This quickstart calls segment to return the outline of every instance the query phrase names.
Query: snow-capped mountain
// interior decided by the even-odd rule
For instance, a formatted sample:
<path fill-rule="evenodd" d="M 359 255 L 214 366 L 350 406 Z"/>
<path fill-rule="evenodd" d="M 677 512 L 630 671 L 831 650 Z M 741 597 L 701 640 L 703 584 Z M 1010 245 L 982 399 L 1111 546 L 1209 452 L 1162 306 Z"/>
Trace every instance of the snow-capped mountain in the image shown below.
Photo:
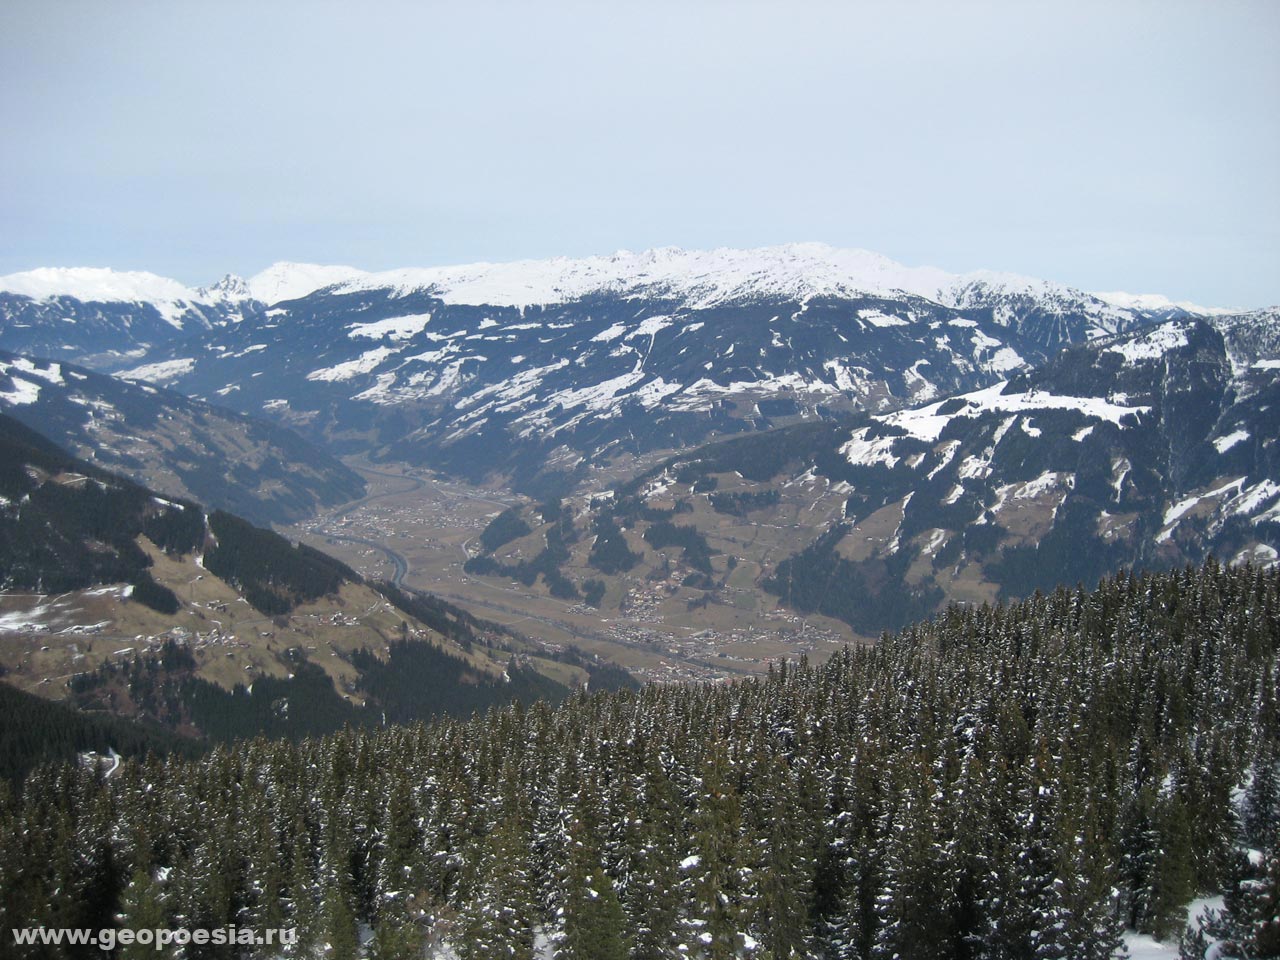
<path fill-rule="evenodd" d="M 199 291 L 191 290 L 177 281 L 144 271 L 117 271 L 106 268 L 42 268 L 0 277 L 0 290 L 38 300 L 65 298 L 89 302 L 151 303 L 157 305 L 179 304 L 204 299 Z"/>
<path fill-rule="evenodd" d="M 845 296 L 905 293 L 945 302 L 955 302 L 958 292 L 979 283 L 1032 294 L 1060 289 L 1057 284 L 987 271 L 961 276 L 930 267 L 910 268 L 866 250 L 843 250 L 812 243 L 745 250 L 689 251 L 672 247 L 577 259 L 565 258 L 405 269 L 371 272 L 348 266 L 279 262 L 246 280 L 231 274 L 209 287 L 193 288 L 151 273 L 100 268 L 44 268 L 0 277 L 0 289 L 38 299 L 68 297 L 88 302 L 206 302 L 232 295 L 269 304 L 298 299 L 322 289 L 340 292 L 392 288 L 400 293 L 431 292 L 447 303 L 506 306 L 558 303 L 602 293 L 634 293 L 680 299 L 693 306 L 771 297 Z"/>
<path fill-rule="evenodd" d="M 146 275 L 105 276 L 99 271 L 37 271 L 1 279 L 0 346 L 152 379 L 251 413 L 266 412 L 322 438 L 475 475 L 496 471 L 528 478 L 537 472 L 579 473 L 598 457 L 684 447 L 715 435 L 856 409 L 887 410 L 1001 380 L 1041 363 L 1062 348 L 1148 323 L 1148 314 L 1048 281 L 990 272 L 960 275 L 901 265 L 872 252 L 800 244 L 751 250 L 687 251 L 669 248 L 599 257 L 368 272 L 349 267 L 279 263 L 246 281 L 231 277 L 199 291 Z"/>
<path fill-rule="evenodd" d="M 298 299 L 322 289 L 335 294 L 387 289 L 401 295 L 428 292 L 448 304 L 524 307 L 564 303 L 589 297 L 610 296 L 677 301 L 690 310 L 760 300 L 802 300 L 808 298 L 891 298 L 903 295 L 927 299 L 946 306 L 985 305 L 1003 298 L 1024 298 L 1060 310 L 1089 311 L 1102 328 L 1125 324 L 1140 305 L 1110 307 L 1108 301 L 1053 283 L 1012 274 L 984 271 L 957 275 L 931 267 L 907 267 L 871 251 L 839 249 L 815 242 L 746 250 L 726 249 L 703 251 L 663 248 L 578 259 L 562 258 L 369 272 L 343 266 L 278 263 L 247 281 L 254 297 L 267 303 Z"/>
<path fill-rule="evenodd" d="M 253 295 L 248 284 L 243 278 L 227 272 L 219 281 L 206 287 L 199 288 L 196 292 L 203 301 L 215 301 L 234 302 L 254 299 Z"/>
<path fill-rule="evenodd" d="M 1153 318 L 1164 320 L 1193 316 L 1222 316 L 1245 312 L 1237 309 L 1221 307 L 1207 307 L 1188 301 L 1174 301 L 1160 294 L 1132 294 L 1121 291 L 1095 292 L 1091 296 L 1120 308 L 1139 311 Z"/>
<path fill-rule="evenodd" d="M 189 336 L 227 322 L 238 322 L 248 313 L 262 310 L 260 304 L 247 297 L 244 282 L 231 275 L 205 289 L 191 289 L 174 280 L 145 272 L 129 272 L 98 268 L 44 268 L 0 277 L 0 346 L 15 352 L 70 360 L 110 371 L 177 337 Z"/>
<path fill-rule="evenodd" d="M 353 280 L 367 274 L 356 268 L 332 265 L 328 266 L 287 262 L 278 262 L 246 281 L 245 285 L 251 297 L 266 304 L 272 304 L 299 299 L 319 290 Z"/>

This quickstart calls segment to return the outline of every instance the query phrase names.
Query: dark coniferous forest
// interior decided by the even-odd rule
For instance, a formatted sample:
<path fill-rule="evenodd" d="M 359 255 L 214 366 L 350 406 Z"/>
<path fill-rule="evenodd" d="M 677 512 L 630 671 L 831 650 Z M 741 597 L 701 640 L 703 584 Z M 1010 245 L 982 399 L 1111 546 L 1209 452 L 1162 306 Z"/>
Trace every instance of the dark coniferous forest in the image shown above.
<path fill-rule="evenodd" d="M 1065 589 L 1010 606 L 958 608 L 864 649 L 848 649 L 823 666 L 780 665 L 756 681 L 575 696 L 560 706 L 505 707 L 468 721 L 349 732 L 296 742 L 255 740 L 192 759 L 125 761 L 111 777 L 85 767 L 45 766 L 0 796 L 0 927 L 298 926 L 294 955 L 354 956 L 362 932 L 374 957 L 413 957 L 421 947 L 449 942 L 463 960 L 532 957 L 537 936 L 572 960 L 768 957 L 862 958 L 1111 958 L 1126 926 L 1176 939 L 1191 897 L 1226 890 L 1225 907 L 1198 936 L 1218 938 L 1222 957 L 1275 956 L 1280 768 L 1276 666 L 1280 640 L 1280 574 L 1209 565 L 1150 577 L 1120 574 L 1093 591 Z M 234 955 L 191 946 L 190 957 Z"/>

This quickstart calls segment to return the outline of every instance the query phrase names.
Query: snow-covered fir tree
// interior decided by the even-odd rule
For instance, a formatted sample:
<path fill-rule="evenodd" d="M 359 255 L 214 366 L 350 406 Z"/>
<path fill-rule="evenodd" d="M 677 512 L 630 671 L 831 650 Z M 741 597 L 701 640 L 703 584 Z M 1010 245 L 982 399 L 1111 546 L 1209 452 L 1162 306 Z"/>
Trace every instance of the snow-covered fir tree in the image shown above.
<path fill-rule="evenodd" d="M 847 648 L 819 667 L 789 664 L 735 684 L 651 686 L 636 692 L 575 695 L 562 705 L 500 708 L 466 721 L 358 730 L 294 742 L 262 740 L 213 749 L 197 759 L 124 761 L 110 779 L 88 766 L 40 766 L 14 789 L 0 787 L 0 918 L 6 926 L 107 927 L 143 916 L 161 926 L 298 925 L 293 957 L 412 956 L 425 943 L 447 942 L 463 960 L 531 960 L 538 937 L 565 958 L 672 960 L 943 958 L 961 960 L 1108 959 L 1124 926 L 1176 937 L 1189 898 L 1227 889 L 1224 909 L 1188 940 L 1185 956 L 1213 943 L 1222 957 L 1274 956 L 1280 859 L 1276 838 L 1276 670 L 1280 646 L 1280 572 L 1209 564 L 1198 569 L 1109 579 L 1094 590 L 1061 590 L 1013 605 L 958 608 L 866 648 Z M 187 960 L 231 956 L 191 946 Z"/>

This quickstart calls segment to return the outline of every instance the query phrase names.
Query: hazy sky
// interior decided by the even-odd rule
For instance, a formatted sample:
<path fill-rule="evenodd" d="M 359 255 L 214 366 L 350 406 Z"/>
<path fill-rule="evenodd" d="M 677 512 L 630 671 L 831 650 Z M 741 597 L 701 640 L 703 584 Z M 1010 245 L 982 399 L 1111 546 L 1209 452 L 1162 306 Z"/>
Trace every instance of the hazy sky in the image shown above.
<path fill-rule="evenodd" d="M 285 259 L 383 268 L 664 247 L 754 246 L 809 240 L 875 250 L 912 265 L 1013 270 L 1096 290 L 1156 291 L 1213 305 L 1280 304 L 1280 1 L 1125 2 L 709 2 L 356 3 L 3 0 L 0 9 L 0 274 L 45 265 L 97 265 L 150 270 L 195 284 Z"/>

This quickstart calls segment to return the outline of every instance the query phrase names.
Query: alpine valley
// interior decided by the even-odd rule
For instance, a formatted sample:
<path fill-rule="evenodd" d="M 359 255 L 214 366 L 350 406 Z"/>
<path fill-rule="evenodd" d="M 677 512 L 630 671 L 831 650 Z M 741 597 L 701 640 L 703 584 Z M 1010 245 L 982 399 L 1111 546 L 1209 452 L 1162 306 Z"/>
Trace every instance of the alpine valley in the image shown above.
<path fill-rule="evenodd" d="M 197 290 L 152 274 L 51 268 L 0 278 L 0 388 L 0 406 L 76 453 L 163 491 L 288 527 L 289 536 L 333 552 L 364 573 L 433 592 L 558 648 L 581 648 L 653 679 L 734 675 L 786 654 L 824 657 L 844 642 L 900 628 L 953 602 L 984 603 L 1098 578 L 1120 567 L 1163 569 L 1208 558 L 1273 564 L 1280 544 L 1280 468 L 1276 452 L 1280 319 L 1276 309 L 1238 312 L 1121 293 L 1092 294 L 1021 276 L 904 267 L 876 254 L 805 244 L 754 250 L 654 250 L 636 254 L 382 272 L 286 263 Z"/>
<path fill-rule="evenodd" d="M 1029 277 L 905 267 L 873 253 L 802 244 L 754 250 L 681 251 L 388 271 L 284 263 L 198 289 L 145 272 L 49 267 L 0 278 L 0 929 L 297 930 L 287 945 L 184 943 L 183 960 L 494 960 L 1106 960 L 1176 956 L 1192 960 L 1280 956 L 1280 309 L 1227 310 L 1126 293 L 1088 293 Z M 89 952 L 18 941 L 14 957 L 97 957 Z"/>
<path fill-rule="evenodd" d="M 542 657 L 526 640 L 434 598 L 408 593 L 388 583 L 368 582 L 337 560 L 221 510 L 208 512 L 192 501 L 171 499 L 77 459 L 8 416 L 0 415 L 0 555 L 5 575 L 5 611 L 0 622 L 0 689 L 6 713 L 21 714 L 12 686 L 62 699 L 92 712 L 115 714 L 194 737 L 227 740 L 257 735 L 294 736 L 332 732 L 346 725 L 404 722 L 448 714 L 462 715 L 514 699 L 563 699 L 571 687 L 591 682 L 604 687 L 631 684 L 625 673 L 572 656 Z M 68 746 L 37 727 L 3 743 L 4 777 Z M 139 752 L 156 745 L 154 738 L 134 735 Z"/>

